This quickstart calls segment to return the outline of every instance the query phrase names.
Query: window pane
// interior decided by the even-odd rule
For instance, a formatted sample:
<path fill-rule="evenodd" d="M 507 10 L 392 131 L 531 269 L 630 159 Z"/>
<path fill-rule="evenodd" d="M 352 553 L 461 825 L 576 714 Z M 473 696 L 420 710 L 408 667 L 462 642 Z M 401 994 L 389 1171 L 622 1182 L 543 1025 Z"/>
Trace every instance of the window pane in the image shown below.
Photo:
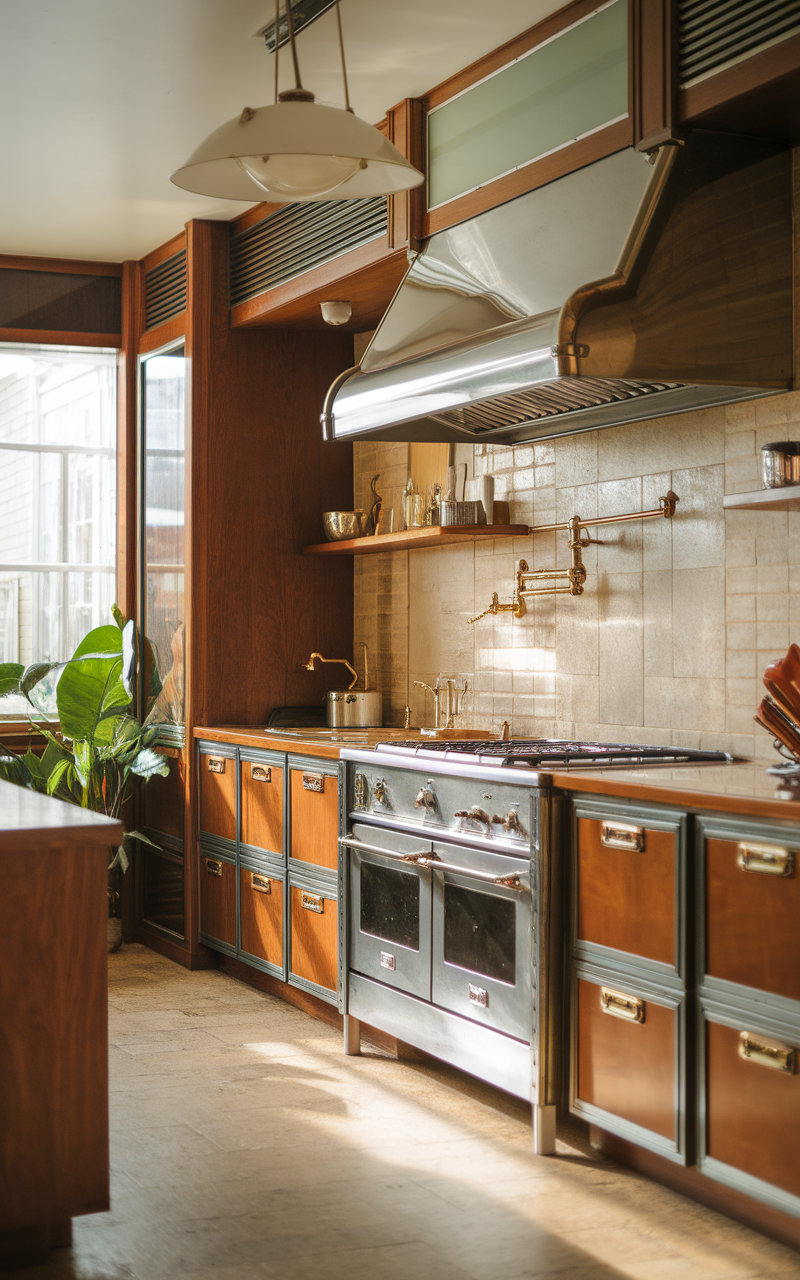
<path fill-rule="evenodd" d="M 0 649 L 4 660 L 22 662 L 61 661 L 69 657 L 88 630 L 110 621 L 110 607 L 115 597 L 116 525 L 116 406 L 115 401 L 116 353 L 91 349 L 0 344 Z M 2 699 L 0 717 L 24 713 L 28 705 L 21 700 Z M 41 685 L 39 692 L 53 711 L 54 680 L 48 689 Z"/>
<path fill-rule="evenodd" d="M 628 102 L 628 64 L 627 11 L 623 0 L 612 4 L 428 114 L 429 182 L 429 207 L 436 206 L 519 167 L 627 114 Z"/>
<path fill-rule="evenodd" d="M 153 650 L 158 677 L 163 687 L 147 717 L 153 722 L 182 724 L 184 720 L 183 685 L 185 414 L 185 359 L 181 348 L 172 354 L 151 357 L 143 363 L 144 449 L 143 467 L 144 481 L 143 503 L 145 516 L 144 629 Z"/>

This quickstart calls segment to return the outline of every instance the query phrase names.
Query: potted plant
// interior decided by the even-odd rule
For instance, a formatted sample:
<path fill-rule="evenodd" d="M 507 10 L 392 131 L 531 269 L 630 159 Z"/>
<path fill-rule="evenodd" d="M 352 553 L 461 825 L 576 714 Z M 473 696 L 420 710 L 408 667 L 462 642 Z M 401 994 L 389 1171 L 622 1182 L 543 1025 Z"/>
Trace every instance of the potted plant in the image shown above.
<path fill-rule="evenodd" d="M 86 635 L 67 662 L 34 664 L 26 668 L 19 664 L 0 664 L 0 697 L 21 693 L 28 703 L 29 723 L 36 717 L 36 729 L 48 744 L 40 757 L 29 747 L 23 754 L 3 745 L 0 760 L 1 778 L 111 817 L 121 819 L 138 779 L 145 784 L 152 776 L 169 774 L 169 760 L 152 748 L 159 732 L 159 725 L 142 725 L 130 713 L 137 662 L 135 623 L 125 620 L 116 605 L 111 608 L 115 623 L 95 628 Z M 109 874 L 126 872 L 132 840 L 158 846 L 140 831 L 128 830 L 120 847 L 111 850 Z M 119 895 L 109 886 L 109 949 L 116 950 L 121 941 L 121 925 L 112 924 L 114 905 Z M 43 705 L 42 691 L 52 688 L 54 680 L 57 721 L 48 716 Z"/>

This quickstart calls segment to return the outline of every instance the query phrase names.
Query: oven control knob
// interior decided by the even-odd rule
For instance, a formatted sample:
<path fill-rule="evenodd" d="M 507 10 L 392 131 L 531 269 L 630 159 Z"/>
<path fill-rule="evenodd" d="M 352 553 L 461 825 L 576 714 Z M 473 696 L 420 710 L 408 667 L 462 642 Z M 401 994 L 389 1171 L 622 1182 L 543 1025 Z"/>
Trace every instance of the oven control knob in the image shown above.
<path fill-rule="evenodd" d="M 384 778 L 379 778 L 375 780 L 374 789 L 374 795 L 377 803 L 384 806 L 388 805 L 388 789 Z"/>
<path fill-rule="evenodd" d="M 454 817 L 479 825 L 491 826 L 492 820 L 487 812 L 478 805 L 474 805 L 468 810 L 463 810 L 455 811 Z"/>
<path fill-rule="evenodd" d="M 518 812 L 516 808 L 511 808 L 505 818 L 496 814 L 492 818 L 492 824 L 502 825 L 503 831 L 514 836 L 524 837 L 526 834 L 520 822 Z"/>
<path fill-rule="evenodd" d="M 437 806 L 437 800 L 429 779 L 428 785 L 420 788 L 414 800 L 414 807 L 424 809 L 435 813 Z"/>

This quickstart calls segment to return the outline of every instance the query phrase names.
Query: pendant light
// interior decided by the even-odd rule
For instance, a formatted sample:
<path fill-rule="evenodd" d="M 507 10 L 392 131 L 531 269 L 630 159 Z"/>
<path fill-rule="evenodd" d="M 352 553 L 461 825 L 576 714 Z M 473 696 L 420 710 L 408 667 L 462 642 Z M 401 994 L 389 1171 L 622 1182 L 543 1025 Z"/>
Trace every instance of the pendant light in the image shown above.
<path fill-rule="evenodd" d="M 350 106 L 339 3 L 336 9 L 344 85 L 345 109 L 318 105 L 313 94 L 302 86 L 296 47 L 291 0 L 284 0 L 294 70 L 295 88 L 278 93 L 278 57 L 280 0 L 276 0 L 275 103 L 256 109 L 245 107 L 241 115 L 218 128 L 195 150 L 184 165 L 170 175 L 171 181 L 183 189 L 212 198 L 280 203 L 382 196 L 408 190 L 421 184 L 425 177 L 376 129 L 357 117 Z"/>

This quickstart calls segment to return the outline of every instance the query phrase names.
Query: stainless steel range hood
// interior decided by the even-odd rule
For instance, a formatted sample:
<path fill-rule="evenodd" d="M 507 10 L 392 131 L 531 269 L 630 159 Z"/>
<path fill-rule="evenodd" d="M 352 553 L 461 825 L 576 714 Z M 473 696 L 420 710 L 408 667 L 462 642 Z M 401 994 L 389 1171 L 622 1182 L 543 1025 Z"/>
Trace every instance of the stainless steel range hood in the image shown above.
<path fill-rule="evenodd" d="M 394 440 L 523 442 L 777 392 L 793 386 L 791 153 L 763 140 L 695 131 L 683 144 L 663 147 L 654 166 L 633 149 L 624 150 L 432 237 L 408 271 L 357 369 L 342 376 L 330 389 L 322 419 L 327 438 L 375 437 Z"/>

